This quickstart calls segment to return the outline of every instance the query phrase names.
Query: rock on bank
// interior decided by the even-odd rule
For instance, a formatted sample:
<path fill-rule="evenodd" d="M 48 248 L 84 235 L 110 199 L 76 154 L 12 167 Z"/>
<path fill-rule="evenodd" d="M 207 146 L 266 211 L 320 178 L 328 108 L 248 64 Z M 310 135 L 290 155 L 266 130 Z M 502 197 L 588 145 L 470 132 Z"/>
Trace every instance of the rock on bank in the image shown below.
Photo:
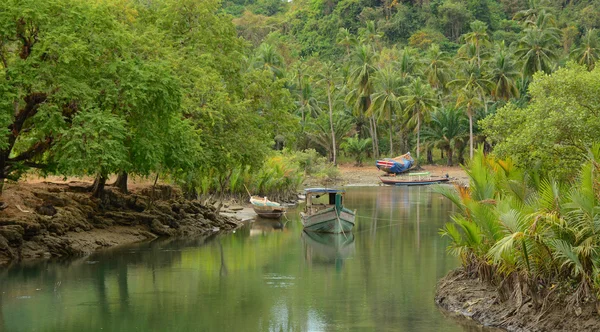
<path fill-rule="evenodd" d="M 127 243 L 137 242 L 162 236 L 188 236 L 233 230 L 240 225 L 236 219 L 218 215 L 213 207 L 205 207 L 197 201 L 184 200 L 179 191 L 169 186 L 157 186 L 153 193 L 151 186 L 135 193 L 125 195 L 108 186 L 102 199 L 92 198 L 88 190 L 89 184 L 79 183 L 60 184 L 48 183 L 14 185 L 6 189 L 2 197 L 3 209 L 0 213 L 0 264 L 34 258 L 80 255 L 99 249 Z"/>

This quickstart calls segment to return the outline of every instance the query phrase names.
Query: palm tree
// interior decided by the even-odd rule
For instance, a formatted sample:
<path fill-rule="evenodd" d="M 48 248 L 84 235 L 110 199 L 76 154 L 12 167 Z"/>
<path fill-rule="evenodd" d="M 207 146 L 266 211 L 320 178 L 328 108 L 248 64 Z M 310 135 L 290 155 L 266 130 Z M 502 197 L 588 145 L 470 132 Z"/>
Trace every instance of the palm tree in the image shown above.
<path fill-rule="evenodd" d="M 327 62 L 322 69 L 320 74 L 321 82 L 326 85 L 326 90 L 328 102 L 329 114 L 329 119 L 332 142 L 332 154 L 333 156 L 332 161 L 335 166 L 337 153 L 336 148 L 336 137 L 334 129 L 333 110 L 333 101 L 332 96 L 336 87 L 336 83 L 337 75 L 336 68 L 333 63 Z"/>
<path fill-rule="evenodd" d="M 319 100 L 315 97 L 311 82 L 302 82 L 301 88 L 299 92 L 299 100 L 297 101 L 298 109 L 301 113 L 302 124 L 306 123 L 306 116 L 313 117 L 317 117 L 320 112 Z"/>
<path fill-rule="evenodd" d="M 427 144 L 437 147 L 446 152 L 448 166 L 453 166 L 453 154 L 456 149 L 468 135 L 468 125 L 466 116 L 460 109 L 454 108 L 439 109 L 432 113 L 429 123 L 424 127 L 421 135 L 424 141 Z"/>
<path fill-rule="evenodd" d="M 471 46 L 474 48 L 476 61 L 478 67 L 480 68 L 482 63 L 481 58 L 482 52 L 482 48 L 489 45 L 489 37 L 487 33 L 487 25 L 483 22 L 476 20 L 470 24 L 471 32 L 464 34 L 462 37 L 466 44 L 466 46 Z"/>
<path fill-rule="evenodd" d="M 449 68 L 448 56 L 445 52 L 441 51 L 439 45 L 433 43 L 428 50 L 426 54 L 424 75 L 431 86 L 436 89 L 440 90 L 445 88 L 445 84 L 447 83 L 449 78 L 449 74 L 448 70 Z"/>
<path fill-rule="evenodd" d="M 467 115 L 469 117 L 470 157 L 472 160 L 474 153 L 473 130 L 473 121 L 474 111 L 476 107 L 481 106 L 487 107 L 485 102 L 487 93 L 493 89 L 493 82 L 483 76 L 481 69 L 471 62 L 466 62 L 461 65 L 462 69 L 459 73 L 459 78 L 448 83 L 448 86 L 453 87 L 457 93 L 458 97 L 457 98 L 456 107 L 466 107 Z"/>
<path fill-rule="evenodd" d="M 390 151 L 390 156 L 393 156 L 393 118 L 396 113 L 396 111 L 402 108 L 399 95 L 402 87 L 402 81 L 390 67 L 386 67 L 378 72 L 374 77 L 375 92 L 372 96 L 372 102 L 371 106 L 367 111 L 367 116 L 375 115 L 378 121 L 384 118 L 388 120 L 389 129 Z"/>
<path fill-rule="evenodd" d="M 375 22 L 371 20 L 372 21 L 367 21 L 365 27 L 359 29 L 360 41 L 365 44 L 370 45 L 373 51 L 375 52 L 375 46 L 379 44 L 379 40 L 381 39 L 383 35 L 377 31 Z"/>
<path fill-rule="evenodd" d="M 358 138 L 358 134 L 353 137 L 347 137 L 341 147 L 345 150 L 346 153 L 351 155 L 355 157 L 357 167 L 362 165 L 363 156 L 371 139 L 370 138 L 364 139 Z"/>
<path fill-rule="evenodd" d="M 282 65 L 283 67 L 283 59 L 271 45 L 266 43 L 262 43 L 259 47 L 256 54 L 255 65 L 261 68 L 267 69 L 271 71 L 276 78 L 281 78 L 283 74 Z"/>
<path fill-rule="evenodd" d="M 406 106 L 405 111 L 406 115 L 410 117 L 410 121 L 414 123 L 416 122 L 416 126 L 415 130 L 417 133 L 417 160 L 419 160 L 420 154 L 420 131 L 423 120 L 428 118 L 430 112 L 436 107 L 436 100 L 434 91 L 427 83 L 422 81 L 420 78 L 415 78 L 408 87 L 404 98 L 404 102 Z"/>
<path fill-rule="evenodd" d="M 400 76 L 407 81 L 411 77 L 421 74 L 420 67 L 419 57 L 419 53 L 417 49 L 408 46 L 403 48 L 401 52 L 400 58 L 397 64 Z"/>
<path fill-rule="evenodd" d="M 353 63 L 354 67 L 349 74 L 350 80 L 349 85 L 355 87 L 348 94 L 346 99 L 354 105 L 355 115 L 360 116 L 364 115 L 371 105 L 371 95 L 373 92 L 373 76 L 377 69 L 373 65 L 377 56 L 368 46 L 363 44 L 357 47 L 353 55 Z M 378 155 L 378 146 L 376 126 L 374 122 L 374 118 L 370 116 L 369 121 L 373 147 L 373 153 L 376 158 Z"/>
<path fill-rule="evenodd" d="M 535 72 L 540 71 L 547 73 L 551 73 L 554 62 L 558 57 L 557 49 L 560 44 L 560 40 L 559 36 L 554 30 L 538 28 L 525 29 L 525 36 L 520 39 L 517 50 L 515 54 L 523 63 L 522 71 L 524 76 L 531 77 Z"/>
<path fill-rule="evenodd" d="M 351 34 L 349 30 L 345 28 L 340 28 L 336 37 L 336 41 L 338 45 L 345 47 L 347 56 L 349 57 L 350 55 L 350 48 L 356 45 L 357 41 L 353 34 Z"/>
<path fill-rule="evenodd" d="M 516 68 L 517 65 L 512 52 L 505 47 L 504 40 L 499 44 L 495 45 L 494 56 L 488 63 L 490 75 L 490 79 L 494 84 L 494 88 L 492 91 L 492 96 L 496 99 L 503 99 L 507 101 L 511 98 L 518 98 L 520 94 L 517 85 L 517 81 L 522 74 Z"/>
<path fill-rule="evenodd" d="M 600 46 L 598 41 L 598 37 L 597 30 L 591 29 L 582 37 L 581 42 L 579 47 L 574 50 L 571 54 L 574 59 L 578 63 L 587 67 L 590 71 L 594 69 L 596 62 L 600 56 Z"/>
<path fill-rule="evenodd" d="M 323 113 L 319 117 L 308 123 L 306 129 L 307 135 L 310 140 L 324 149 L 328 152 L 330 161 L 333 159 L 333 148 L 337 149 L 339 144 L 351 129 L 352 125 L 352 119 L 341 113 L 334 113 L 333 119 L 330 119 L 329 116 Z M 332 126 L 334 129 L 333 133 L 331 130 Z M 331 143 L 336 142 L 335 146 Z M 331 125 L 331 121 L 333 121 L 333 126 Z"/>

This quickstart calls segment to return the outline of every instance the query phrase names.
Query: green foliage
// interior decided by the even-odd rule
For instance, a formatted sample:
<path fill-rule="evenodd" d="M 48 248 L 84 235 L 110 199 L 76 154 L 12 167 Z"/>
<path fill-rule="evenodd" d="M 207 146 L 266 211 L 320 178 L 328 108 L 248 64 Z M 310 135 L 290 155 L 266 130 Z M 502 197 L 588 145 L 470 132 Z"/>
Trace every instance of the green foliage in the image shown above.
<path fill-rule="evenodd" d="M 73 119 L 72 126 L 67 130 L 63 130 L 59 138 L 51 151 L 51 155 L 56 155 L 57 171 L 61 174 L 88 175 L 101 174 L 105 176 L 126 168 L 127 150 L 124 144 L 127 133 L 125 121 L 107 112 L 96 110 L 79 112 Z"/>
<path fill-rule="evenodd" d="M 440 186 L 437 191 L 452 200 L 459 208 L 460 214 L 453 216 L 453 222 L 446 225 L 441 234 L 450 238 L 452 242 L 449 250 L 461 258 L 465 267 L 469 272 L 489 281 L 498 282 L 517 276 L 518 282 L 527 282 L 533 278 L 538 286 L 526 288 L 532 298 L 541 298 L 557 287 L 571 297 L 574 303 L 588 300 L 590 296 L 600 299 L 600 289 L 597 282 L 597 267 L 600 262 L 600 257 L 595 249 L 599 245 L 600 238 L 597 232 L 597 215 L 600 205 L 598 154 L 600 145 L 596 144 L 591 149 L 587 160 L 581 168 L 577 180 L 569 183 L 550 180 L 532 181 L 532 174 L 519 171 L 510 160 L 500 160 L 484 156 L 480 149 L 467 170 L 470 180 L 469 188 L 452 189 Z M 492 269 L 481 268 L 487 266 Z"/>
<path fill-rule="evenodd" d="M 538 74 L 530 86 L 531 104 L 525 108 L 520 108 L 512 104 L 503 107 L 494 115 L 482 121 L 483 128 L 490 141 L 496 144 L 494 151 L 500 157 L 512 157 L 521 165 L 528 168 L 541 167 L 542 172 L 548 172 L 557 178 L 567 178 L 573 176 L 573 170 L 578 168 L 584 158 L 582 153 L 588 149 L 600 129 L 600 122 L 597 114 L 598 96 L 596 92 L 600 87 L 600 82 L 597 70 L 589 72 L 583 67 L 572 64 L 549 75 Z"/>
<path fill-rule="evenodd" d="M 361 139 L 356 135 L 353 137 L 347 137 L 345 141 L 342 145 L 343 150 L 348 154 L 354 157 L 357 166 L 362 166 L 362 162 L 369 145 L 371 142 L 371 138 Z"/>

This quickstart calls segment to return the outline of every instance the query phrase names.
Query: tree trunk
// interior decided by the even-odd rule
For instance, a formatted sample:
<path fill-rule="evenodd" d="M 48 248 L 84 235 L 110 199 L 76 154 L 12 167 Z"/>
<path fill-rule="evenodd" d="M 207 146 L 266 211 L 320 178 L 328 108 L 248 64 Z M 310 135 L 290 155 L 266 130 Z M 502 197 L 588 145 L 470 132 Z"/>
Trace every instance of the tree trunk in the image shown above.
<path fill-rule="evenodd" d="M 379 151 L 378 138 L 377 127 L 377 123 L 373 115 L 372 118 L 373 126 L 374 130 L 374 134 L 375 148 L 376 148 L 375 153 L 375 158 L 378 158 L 379 156 Z"/>
<path fill-rule="evenodd" d="M 106 183 L 107 178 L 104 175 L 98 174 L 94 182 L 92 189 L 92 196 L 96 198 L 101 198 L 104 194 L 104 190 Z"/>
<path fill-rule="evenodd" d="M 127 194 L 128 192 L 127 186 L 128 178 L 128 173 L 124 171 L 119 173 L 116 180 L 112 185 L 118 188 L 118 190 L 122 193 Z"/>
<path fill-rule="evenodd" d="M 453 166 L 453 152 L 452 148 L 448 148 L 447 151 L 447 166 Z"/>
<path fill-rule="evenodd" d="M 444 151 L 442 148 L 440 151 L 441 155 L 441 159 L 444 159 Z"/>
<path fill-rule="evenodd" d="M 417 155 L 417 163 L 419 163 L 420 155 L 420 118 L 418 112 L 417 113 L 417 147 L 416 151 Z"/>
<path fill-rule="evenodd" d="M 368 118 L 369 124 L 369 130 L 372 140 L 372 147 L 373 157 L 376 157 L 376 152 L 375 139 L 374 134 L 373 123 L 371 118 Z"/>
<path fill-rule="evenodd" d="M 428 148 L 427 151 L 427 163 L 429 164 L 433 164 L 433 155 L 432 148 Z"/>
<path fill-rule="evenodd" d="M 393 125 L 391 117 L 391 113 L 390 111 L 389 120 L 389 129 L 390 147 L 390 158 L 392 158 L 394 157 L 393 152 Z"/>
<path fill-rule="evenodd" d="M 469 121 L 469 125 L 470 143 L 469 141 L 470 147 L 470 159 L 473 159 L 473 148 L 474 150 L 473 141 L 473 117 L 469 106 L 469 113 L 468 111 Z"/>
<path fill-rule="evenodd" d="M 337 165 L 336 160 L 336 140 L 333 121 L 333 107 L 331 95 L 331 85 L 329 85 L 328 88 L 327 93 L 328 95 L 329 113 L 330 126 L 332 138 L 332 145 L 333 151 L 332 149 L 333 159 L 333 165 Z"/>

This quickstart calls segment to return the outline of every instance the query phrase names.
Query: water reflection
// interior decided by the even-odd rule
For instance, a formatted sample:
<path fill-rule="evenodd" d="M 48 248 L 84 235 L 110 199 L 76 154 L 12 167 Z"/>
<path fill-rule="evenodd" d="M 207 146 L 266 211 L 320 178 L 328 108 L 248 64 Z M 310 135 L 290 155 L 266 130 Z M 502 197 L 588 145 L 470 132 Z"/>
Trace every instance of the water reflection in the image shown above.
<path fill-rule="evenodd" d="M 320 233 L 303 231 L 301 236 L 304 245 L 305 259 L 309 265 L 316 264 L 335 265 L 338 270 L 343 266 L 344 260 L 352 256 L 355 252 L 354 237 L 354 233 L 340 233 L 336 234 L 328 233 Z"/>
<path fill-rule="evenodd" d="M 289 221 L 260 220 L 230 235 L 181 240 L 163 240 L 112 250 L 73 260 L 58 260 L 16 265 L 0 271 L 0 331 L 189 331 L 264 331 L 268 330 L 329 331 L 363 330 L 392 331 L 463 331 L 462 327 L 443 317 L 432 302 L 436 281 L 457 265 L 457 261 L 445 254 L 446 242 L 437 232 L 452 211 L 452 203 L 421 188 L 348 188 L 345 203 L 348 207 L 357 210 L 357 224 L 351 234 L 304 234 L 297 211 L 288 212 Z"/>

